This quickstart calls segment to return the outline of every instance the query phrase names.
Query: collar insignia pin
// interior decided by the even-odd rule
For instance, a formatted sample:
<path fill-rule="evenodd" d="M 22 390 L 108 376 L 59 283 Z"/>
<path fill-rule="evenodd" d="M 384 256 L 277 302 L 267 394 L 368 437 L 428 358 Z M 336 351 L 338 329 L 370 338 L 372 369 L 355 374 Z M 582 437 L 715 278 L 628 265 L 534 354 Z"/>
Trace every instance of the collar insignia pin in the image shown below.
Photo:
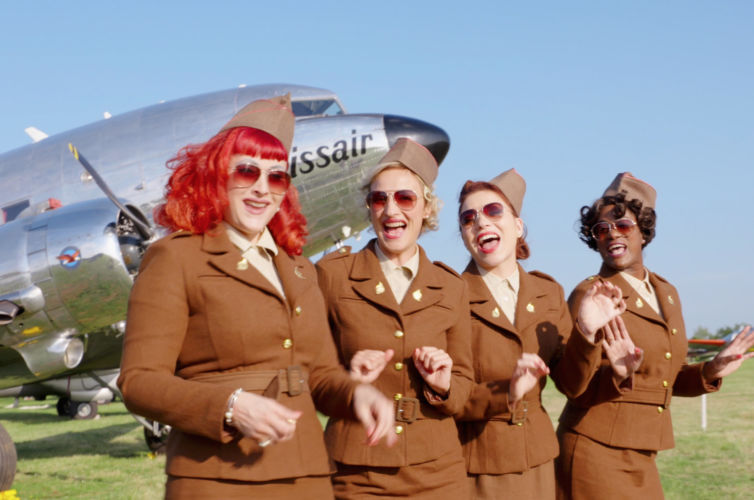
<path fill-rule="evenodd" d="M 643 306 L 643 300 L 642 302 L 641 298 L 637 298 L 636 301 L 636 305 L 638 308 L 642 308 Z"/>
<path fill-rule="evenodd" d="M 375 292 L 379 295 L 379 294 L 383 294 L 385 292 L 385 288 L 382 282 L 378 282 L 375 288 Z"/>
<path fill-rule="evenodd" d="M 495 307 L 492 312 L 492 317 L 495 318 L 499 318 L 500 316 L 500 311 L 498 307 Z"/>
<path fill-rule="evenodd" d="M 305 277 L 302 272 L 301 267 L 302 266 L 296 266 L 294 269 L 294 273 L 298 278 L 305 279 Z"/>
<path fill-rule="evenodd" d="M 421 290 L 417 289 L 412 294 L 413 298 L 418 302 L 421 301 L 422 297 L 422 293 Z"/>
<path fill-rule="evenodd" d="M 669 295 L 668 298 L 668 302 L 672 305 L 674 304 L 674 300 L 672 296 Z"/>
<path fill-rule="evenodd" d="M 533 313 L 535 310 L 535 308 L 533 304 L 532 303 L 528 303 L 526 306 L 526 310 L 531 313 Z"/>
<path fill-rule="evenodd" d="M 236 269 L 240 271 L 242 271 L 247 270 L 249 265 L 247 260 L 243 257 L 236 265 Z"/>

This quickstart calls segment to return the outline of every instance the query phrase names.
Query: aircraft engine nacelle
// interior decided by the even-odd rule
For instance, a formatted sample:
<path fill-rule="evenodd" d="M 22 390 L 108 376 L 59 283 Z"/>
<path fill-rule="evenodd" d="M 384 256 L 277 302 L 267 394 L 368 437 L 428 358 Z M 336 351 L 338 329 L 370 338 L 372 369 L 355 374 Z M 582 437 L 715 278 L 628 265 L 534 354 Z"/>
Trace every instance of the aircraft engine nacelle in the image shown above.
<path fill-rule="evenodd" d="M 55 374 L 80 364 L 86 349 L 87 335 L 115 324 L 125 317 L 133 273 L 137 270 L 145 245 L 128 218 L 122 215 L 112 202 L 104 198 L 81 202 L 0 226 L 0 341 L 0 345 L 13 348 L 23 357 L 30 371 L 38 377 Z M 128 208 L 142 216 L 133 206 Z"/>

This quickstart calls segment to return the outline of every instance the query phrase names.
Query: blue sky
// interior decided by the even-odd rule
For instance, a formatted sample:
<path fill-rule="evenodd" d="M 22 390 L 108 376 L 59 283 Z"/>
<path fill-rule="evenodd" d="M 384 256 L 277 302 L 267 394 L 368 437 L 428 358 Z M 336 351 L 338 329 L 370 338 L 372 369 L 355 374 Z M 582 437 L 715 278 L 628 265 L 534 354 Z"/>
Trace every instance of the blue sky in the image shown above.
<path fill-rule="evenodd" d="M 328 88 L 338 93 L 349 111 L 391 113 L 419 118 L 443 127 L 451 137 L 451 150 L 441 169 L 436 189 L 445 202 L 440 231 L 419 240 L 431 256 L 462 270 L 468 258 L 455 224 L 458 190 L 466 179 L 487 179 L 515 166 L 529 183 L 523 211 L 533 255 L 523 266 L 552 274 L 568 292 L 583 278 L 598 271 L 600 257 L 578 240 L 575 229 L 580 207 L 595 200 L 618 172 L 629 171 L 657 187 L 658 235 L 645 251 L 645 265 L 674 283 L 681 294 L 689 335 L 700 325 L 712 329 L 752 320 L 754 222 L 751 207 L 754 167 L 754 3 L 746 1 L 640 1 L 446 2 L 439 1 L 327 2 L 195 2 L 3 2 L 0 7 L 0 152 L 29 143 L 22 129 L 33 124 L 51 135 L 100 119 L 104 110 L 115 114 L 170 99 L 246 84 L 288 82 Z"/>

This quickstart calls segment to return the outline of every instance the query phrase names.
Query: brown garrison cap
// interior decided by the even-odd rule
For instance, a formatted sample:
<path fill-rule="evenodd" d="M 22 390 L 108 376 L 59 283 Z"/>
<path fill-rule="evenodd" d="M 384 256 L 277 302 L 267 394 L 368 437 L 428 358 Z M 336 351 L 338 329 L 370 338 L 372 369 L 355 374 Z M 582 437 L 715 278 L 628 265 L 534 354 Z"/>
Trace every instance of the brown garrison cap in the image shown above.
<path fill-rule="evenodd" d="M 526 183 L 522 176 L 513 167 L 492 179 L 490 183 L 498 187 L 511 204 L 517 215 L 521 215 L 522 206 L 526 188 Z"/>
<path fill-rule="evenodd" d="M 291 110 L 291 98 L 289 94 L 268 99 L 256 100 L 247 105 L 237 112 L 230 121 L 223 126 L 219 132 L 236 127 L 249 127 L 258 129 L 268 133 L 278 139 L 287 151 L 290 151 L 294 132 L 295 118 Z"/>
<path fill-rule="evenodd" d="M 614 196 L 620 193 L 624 193 L 626 200 L 637 199 L 641 201 L 644 207 L 655 208 L 656 196 L 656 191 L 651 185 L 635 177 L 629 172 L 625 172 L 617 175 L 602 196 Z"/>
<path fill-rule="evenodd" d="M 424 146 L 408 138 L 403 137 L 398 139 L 392 148 L 382 157 L 373 173 L 374 176 L 385 168 L 398 164 L 402 165 L 418 175 L 427 186 L 431 187 L 438 174 L 438 164 L 431 152 Z"/>

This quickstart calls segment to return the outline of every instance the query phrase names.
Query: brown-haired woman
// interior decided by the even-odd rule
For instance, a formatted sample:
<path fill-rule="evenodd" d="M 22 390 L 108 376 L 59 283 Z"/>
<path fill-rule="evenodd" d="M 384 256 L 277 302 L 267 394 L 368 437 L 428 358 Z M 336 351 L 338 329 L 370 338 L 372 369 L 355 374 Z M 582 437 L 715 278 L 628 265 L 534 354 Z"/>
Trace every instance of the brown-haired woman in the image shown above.
<path fill-rule="evenodd" d="M 605 329 L 606 343 L 612 343 L 616 337 L 630 340 L 644 352 L 643 360 L 629 355 L 616 361 L 605 356 L 599 369 L 583 395 L 569 400 L 560 418 L 558 432 L 562 453 L 557 461 L 558 497 L 566 499 L 619 498 L 664 498 L 655 460 L 657 451 L 674 447 L 672 424 L 669 409 L 672 395 L 693 396 L 719 390 L 723 377 L 737 370 L 743 360 L 754 355 L 745 353 L 754 343 L 754 332 L 748 327 L 709 363 L 686 364 L 687 340 L 677 290 L 663 278 L 644 267 L 642 250 L 655 237 L 655 188 L 627 173 L 620 173 L 598 200 L 581 209 L 581 240 L 600 254 L 602 261 L 600 272 L 579 284 L 568 299 L 572 312 L 581 307 L 587 291 L 595 282 L 608 283 L 620 288 L 626 307 L 621 324 Z"/>
<path fill-rule="evenodd" d="M 399 497 L 417 499 L 456 499 L 469 498 L 461 449 L 452 415 L 461 409 L 468 396 L 471 379 L 468 303 L 465 287 L 459 276 L 443 265 L 430 262 L 416 240 L 424 229 L 435 224 L 437 201 L 430 188 L 437 174 L 437 162 L 426 148 L 408 139 L 399 139 L 381 161 L 370 179 L 367 200 L 372 226 L 377 236 L 363 250 L 352 254 L 347 247 L 324 257 L 317 265 L 331 325 L 341 361 L 356 380 L 371 381 L 384 394 L 395 400 L 399 443 L 390 450 L 382 445 L 367 449 L 358 445 L 364 438 L 362 431 L 346 420 L 331 418 L 326 430 L 326 442 L 339 470 L 333 479 L 336 498 Z"/>
<path fill-rule="evenodd" d="M 312 264 L 300 255 L 307 231 L 296 192 L 286 171 L 294 124 L 288 97 L 250 103 L 206 143 L 185 148 L 173 161 L 165 204 L 157 211 L 157 220 L 176 232 L 153 244 L 147 251 L 130 298 L 119 387 L 129 410 L 173 427 L 167 445 L 167 498 L 332 498 L 331 471 L 315 406 L 330 415 L 358 416 L 367 427 L 367 440 L 371 445 L 392 432 L 392 403 L 370 386 L 355 383 L 339 365 L 327 323 L 323 301 Z"/>
<path fill-rule="evenodd" d="M 529 256 L 523 221 L 520 217 L 525 189 L 525 180 L 512 168 L 488 182 L 466 181 L 459 198 L 459 226 L 464 243 L 472 258 L 462 276 L 468 285 L 471 314 L 475 383 L 463 412 L 457 419 L 471 487 L 475 499 L 552 499 L 556 496 L 553 460 L 558 455 L 558 444 L 552 424 L 541 402 L 541 393 L 549 373 L 559 389 L 569 396 L 578 395 L 586 386 L 599 359 L 600 347 L 593 342 L 596 331 L 621 311 L 620 301 L 611 285 L 593 287 L 578 317 L 580 328 L 574 328 L 560 285 L 547 275 L 536 271 L 527 272 L 516 262 Z"/>

